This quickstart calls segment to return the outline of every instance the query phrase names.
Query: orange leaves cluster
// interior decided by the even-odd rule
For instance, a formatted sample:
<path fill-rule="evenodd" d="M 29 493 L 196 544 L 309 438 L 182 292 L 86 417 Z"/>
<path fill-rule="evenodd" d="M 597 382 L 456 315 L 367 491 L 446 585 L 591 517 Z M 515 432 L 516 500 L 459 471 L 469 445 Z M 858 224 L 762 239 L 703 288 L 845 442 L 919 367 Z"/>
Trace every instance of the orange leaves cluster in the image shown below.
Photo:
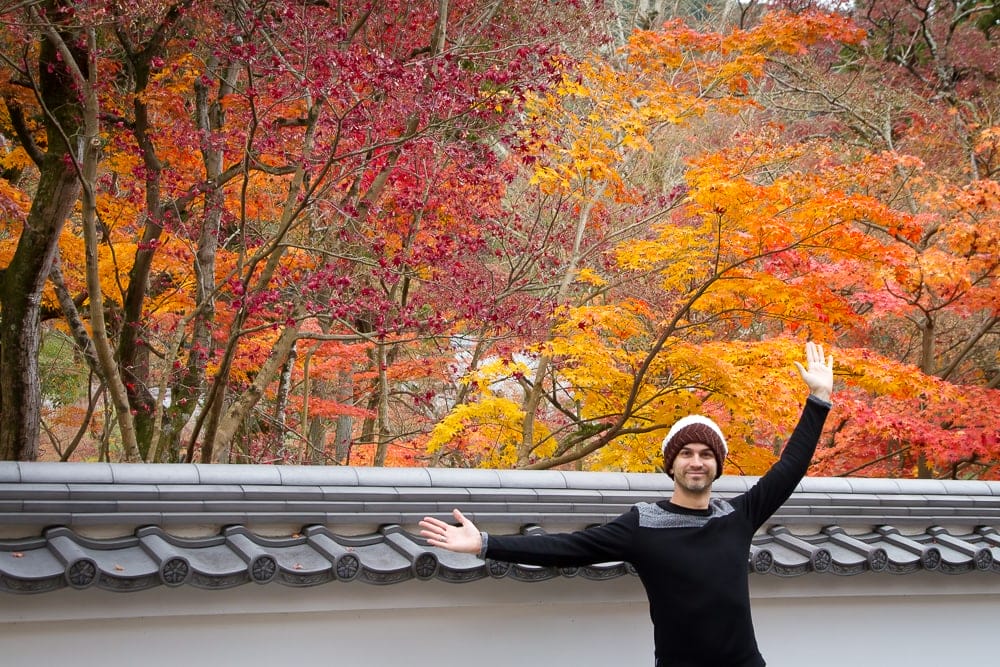
<path fill-rule="evenodd" d="M 778 147 L 766 132 L 760 137 L 746 135 L 743 142 L 718 153 L 699 157 L 688 171 L 689 190 L 685 204 L 672 219 L 656 226 L 656 239 L 625 244 L 617 252 L 619 267 L 637 271 L 656 270 L 662 290 L 673 295 L 673 303 L 704 313 L 745 313 L 744 326 L 761 315 L 812 324 L 813 335 L 832 335 L 832 326 L 856 319 L 850 304 L 838 295 L 872 288 L 881 277 L 863 262 L 883 262 L 892 259 L 885 246 L 864 230 L 873 224 L 885 227 L 905 224 L 905 217 L 864 193 L 866 186 L 877 183 L 885 174 L 869 162 L 804 165 L 804 158 L 814 159 L 825 147 L 816 144 Z M 839 262 L 852 261 L 855 270 L 847 274 Z"/>
<path fill-rule="evenodd" d="M 929 212 L 912 218 L 913 234 L 903 235 L 904 242 L 895 247 L 898 261 L 887 267 L 887 279 L 895 296 L 895 310 L 899 313 L 952 311 L 966 314 L 985 309 L 995 309 L 1000 300 L 1000 288 L 996 280 L 1000 265 L 1000 187 L 993 180 L 979 180 L 960 187 L 942 183 L 929 190 L 922 200 Z"/>
<path fill-rule="evenodd" d="M 653 137 L 663 126 L 675 126 L 707 113 L 734 114 L 756 103 L 747 93 L 750 83 L 761 79 L 768 56 L 776 52 L 794 52 L 822 40 L 858 40 L 861 34 L 843 18 L 819 13 L 795 18 L 778 12 L 753 29 L 718 33 L 697 32 L 678 21 L 667 22 L 660 30 L 635 31 L 623 51 L 626 67 L 594 57 L 563 73 L 562 81 L 553 93 L 528 99 L 528 127 L 523 134 L 527 158 L 534 168 L 533 182 L 545 192 L 578 192 L 577 196 L 598 198 L 604 193 L 619 201 L 637 196 L 625 175 L 632 154 L 654 151 Z"/>

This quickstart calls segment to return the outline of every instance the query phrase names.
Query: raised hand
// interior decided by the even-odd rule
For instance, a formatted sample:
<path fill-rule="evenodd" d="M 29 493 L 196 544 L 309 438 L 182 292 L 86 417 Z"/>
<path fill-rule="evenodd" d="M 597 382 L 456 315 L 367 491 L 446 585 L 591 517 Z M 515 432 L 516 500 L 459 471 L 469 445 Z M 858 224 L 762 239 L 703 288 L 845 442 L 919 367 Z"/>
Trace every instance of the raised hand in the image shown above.
<path fill-rule="evenodd" d="M 831 398 L 833 386 L 833 355 L 824 356 L 823 346 L 808 342 L 805 349 L 807 362 L 805 367 L 797 361 L 794 362 L 803 380 L 807 385 L 812 395 L 829 402 Z"/>
<path fill-rule="evenodd" d="M 456 552 L 478 554 L 482 547 L 482 538 L 480 532 L 472 522 L 467 519 L 458 509 L 453 509 L 453 515 L 459 526 L 454 526 L 432 517 L 425 517 L 419 523 L 421 535 L 427 539 L 430 545 Z"/>

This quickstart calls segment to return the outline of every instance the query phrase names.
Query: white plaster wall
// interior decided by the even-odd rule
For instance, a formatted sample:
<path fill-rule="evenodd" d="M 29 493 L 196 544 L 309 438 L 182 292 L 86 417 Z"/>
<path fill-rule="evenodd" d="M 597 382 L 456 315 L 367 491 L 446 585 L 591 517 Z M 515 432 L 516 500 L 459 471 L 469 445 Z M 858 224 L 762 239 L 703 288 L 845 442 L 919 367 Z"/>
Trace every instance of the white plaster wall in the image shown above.
<path fill-rule="evenodd" d="M 1000 576 L 993 572 L 980 572 L 951 575 L 924 572 L 905 575 L 867 574 L 850 577 L 827 575 L 788 579 L 772 577 L 751 577 L 753 606 L 758 642 L 770 667 L 798 666 L 823 667 L 940 667 L 944 665 L 999 665 L 994 641 L 1000 624 Z"/>
<path fill-rule="evenodd" d="M 71 591 L 25 596 L 0 594 L 0 665 L 67 664 L 98 667 L 190 665 L 239 666 L 302 664 L 369 666 L 417 665 L 499 667 L 563 666 L 570 667 L 647 667 L 652 664 L 651 630 L 644 594 L 635 578 L 623 578 L 605 582 L 560 579 L 533 584 L 494 579 L 462 584 L 415 581 L 383 587 L 336 583 L 307 589 L 249 585 L 223 591 L 205 591 L 187 587 L 122 594 L 98 590 Z M 1000 576 L 994 573 L 972 573 L 955 576 L 921 573 L 908 575 L 811 576 L 796 578 L 752 577 L 757 637 L 770 666 L 908 665 L 994 664 L 996 627 L 1000 627 Z"/>

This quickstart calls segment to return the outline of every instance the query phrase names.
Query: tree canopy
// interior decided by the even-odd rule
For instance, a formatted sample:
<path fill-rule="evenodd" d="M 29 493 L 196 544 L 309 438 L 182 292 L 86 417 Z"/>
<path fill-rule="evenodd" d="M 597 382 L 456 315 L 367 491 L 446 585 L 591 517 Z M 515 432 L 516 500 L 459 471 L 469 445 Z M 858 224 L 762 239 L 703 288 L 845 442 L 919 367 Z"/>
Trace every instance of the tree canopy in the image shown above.
<path fill-rule="evenodd" d="M 808 338 L 835 350 L 838 379 L 836 405 L 813 466 L 813 473 L 1000 479 L 1000 238 L 1000 110 L 997 18 L 991 2 L 880 2 L 839 9 L 820 4 L 742 3 L 721 7 L 606 2 L 341 2 L 37 0 L 0 5 L 0 325 L 0 457 L 10 459 L 479 466 L 647 471 L 658 468 L 659 442 L 675 419 L 696 411 L 715 417 L 730 438 L 729 473 L 759 474 L 772 463 L 805 395 L 792 364 Z"/>

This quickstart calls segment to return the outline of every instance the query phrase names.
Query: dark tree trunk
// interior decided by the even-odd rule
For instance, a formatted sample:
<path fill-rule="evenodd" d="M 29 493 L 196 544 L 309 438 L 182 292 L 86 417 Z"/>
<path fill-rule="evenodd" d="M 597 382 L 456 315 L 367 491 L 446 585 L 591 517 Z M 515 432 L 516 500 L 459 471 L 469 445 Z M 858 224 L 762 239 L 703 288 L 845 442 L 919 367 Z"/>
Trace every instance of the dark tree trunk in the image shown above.
<path fill-rule="evenodd" d="M 40 41 L 39 68 L 39 93 L 50 114 L 45 117 L 48 148 L 41 161 L 39 183 L 14 255 L 0 282 L 0 422 L 0 458 L 7 460 L 36 460 L 38 453 L 41 397 L 38 366 L 40 339 L 40 309 L 42 289 L 49 273 L 61 231 L 79 196 L 81 185 L 72 158 L 77 140 L 82 137 L 83 113 L 82 100 L 71 75 L 53 43 L 43 35 Z M 69 47 L 80 70 L 87 72 L 87 59 L 83 40 L 71 34 L 59 33 Z M 48 17 L 59 17 L 60 2 L 47 2 L 46 8 Z"/>

